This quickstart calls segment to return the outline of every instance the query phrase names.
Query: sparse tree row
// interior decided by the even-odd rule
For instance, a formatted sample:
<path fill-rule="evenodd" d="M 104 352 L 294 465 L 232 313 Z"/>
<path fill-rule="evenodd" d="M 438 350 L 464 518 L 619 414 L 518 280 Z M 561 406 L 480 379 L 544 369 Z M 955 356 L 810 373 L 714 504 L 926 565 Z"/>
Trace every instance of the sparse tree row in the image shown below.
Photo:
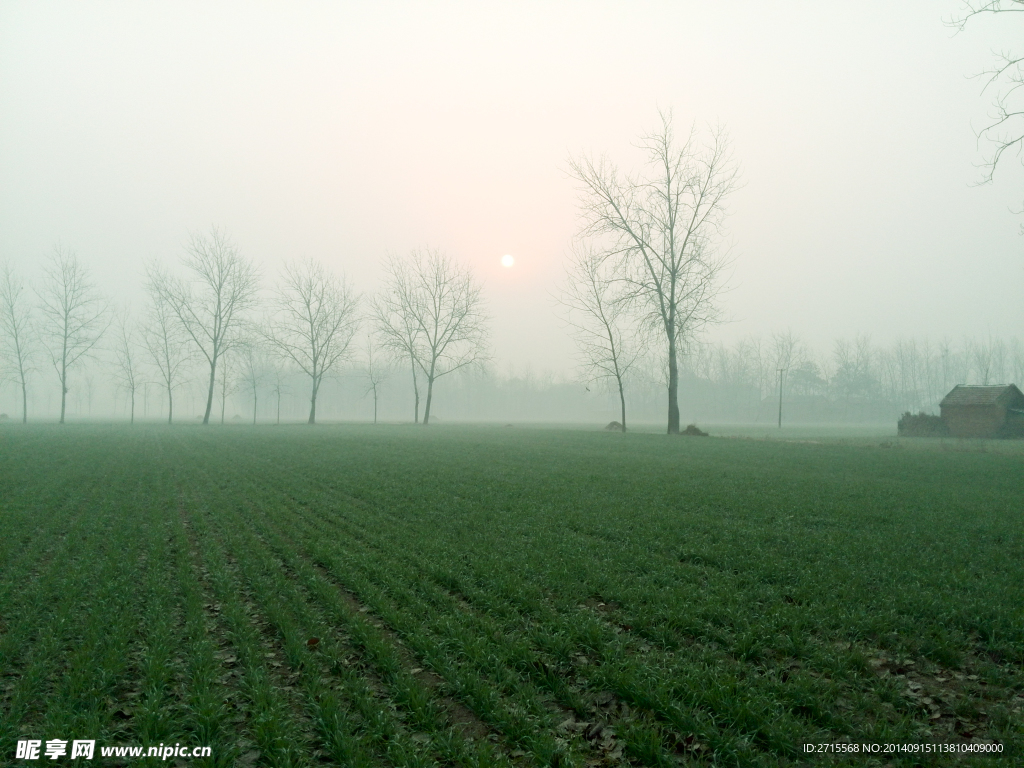
<path fill-rule="evenodd" d="M 207 232 L 191 234 L 179 265 L 149 264 L 145 272 L 146 303 L 140 313 L 112 305 L 97 288 L 87 267 L 66 247 L 58 245 L 44 265 L 39 283 L 31 289 L 8 262 L 0 267 L 0 379 L 16 384 L 21 394 L 21 421 L 28 422 L 30 383 L 50 367 L 61 390 L 59 423 L 66 422 L 68 394 L 85 392 L 91 409 L 95 378 L 84 373 L 88 361 L 105 370 L 127 406 L 129 420 L 134 424 L 140 394 L 147 404 L 150 384 L 161 391 L 168 423 L 174 423 L 176 393 L 202 376 L 206 383 L 202 424 L 209 424 L 219 396 L 219 421 L 225 423 L 228 397 L 242 392 L 252 404 L 252 422 L 257 422 L 260 391 L 269 387 L 277 403 L 275 423 L 280 423 L 281 401 L 291 374 L 305 375 L 309 394 L 308 424 L 316 424 L 317 399 L 325 380 L 340 373 L 345 362 L 361 367 L 373 393 L 375 421 L 378 389 L 394 367 L 410 364 L 413 375 L 414 420 L 419 423 L 419 377 L 427 384 L 423 423 L 427 425 L 436 381 L 454 371 L 481 366 L 487 359 L 487 321 L 480 284 L 470 271 L 439 250 L 415 251 L 406 257 L 388 256 L 384 289 L 366 303 L 341 275 L 312 259 L 287 263 L 269 295 L 262 294 L 260 271 L 219 228 Z M 353 342 L 361 326 L 370 333 L 361 355 Z M 364 303 L 370 306 L 371 317 L 362 317 Z"/>
<path fill-rule="evenodd" d="M 378 418 L 382 401 L 388 418 L 434 421 L 434 389 L 440 381 L 458 419 L 595 420 L 616 412 L 621 423 L 650 422 L 662 418 L 670 374 L 660 335 L 649 333 L 615 257 L 584 238 L 573 244 L 562 301 L 581 351 L 581 382 L 483 367 L 485 330 L 480 286 L 470 272 L 436 252 L 424 251 L 385 261 L 383 290 L 363 301 L 343 278 L 315 261 L 291 262 L 263 297 L 248 297 L 245 313 L 227 315 L 208 334 L 199 324 L 189 329 L 171 303 L 186 295 L 189 253 L 178 267 L 183 276 L 150 265 L 148 277 L 177 287 L 150 290 L 137 308 L 112 308 L 97 291 L 85 266 L 66 247 L 56 249 L 34 286 L 8 264 L 0 266 L 0 376 L 6 392 L 17 396 L 16 417 L 25 422 L 33 410 L 82 417 L 90 413 L 95 393 L 105 382 L 117 395 L 126 420 L 189 417 L 276 422 L 295 419 L 298 399 L 305 403 L 301 418 L 314 423 L 324 383 L 331 378 L 334 419 L 340 395 L 352 403 L 347 417 Z M 883 346 L 864 336 L 837 340 L 828 348 L 816 350 L 788 331 L 726 345 L 707 345 L 696 333 L 677 341 L 678 405 L 688 420 L 774 423 L 780 398 L 788 416 L 805 421 L 887 421 L 906 411 L 931 410 L 956 383 L 999 384 L 1024 381 L 1024 344 L 1015 339 L 905 339 Z M 191 316 L 215 322 L 218 304 L 194 302 Z M 212 338 L 219 342 L 212 397 L 210 379 Z M 223 253 L 241 258 L 222 236 Z M 230 267 L 220 287 L 229 298 Z M 196 276 L 192 296 L 203 296 Z"/>
<path fill-rule="evenodd" d="M 59 244 L 45 263 L 38 284 L 31 286 L 7 263 L 0 270 L 0 378 L 18 389 L 22 422 L 28 421 L 30 385 L 45 373 L 60 386 L 59 420 L 65 422 L 70 394 L 79 414 L 90 413 L 96 384 L 86 364 L 102 364 L 134 423 L 140 398 L 147 418 L 150 386 L 159 391 L 170 424 L 183 391 L 195 413 L 197 381 L 203 377 L 202 423 L 208 425 L 218 405 L 220 424 L 226 422 L 228 398 L 245 397 L 257 423 L 261 392 L 268 392 L 279 424 L 283 394 L 308 396 L 308 425 L 317 423 L 318 399 L 326 382 L 358 371 L 362 398 L 372 395 L 374 423 L 387 381 L 400 378 L 410 382 L 413 423 L 431 423 L 436 385 L 444 378 L 470 418 L 486 412 L 469 384 L 500 398 L 519 384 L 488 379 L 488 321 L 480 281 L 465 267 L 435 248 L 384 259 L 382 289 L 365 299 L 341 276 L 316 259 L 289 262 L 264 293 L 260 271 L 220 229 L 191 234 L 178 265 L 150 263 L 145 270 L 146 302 L 139 313 L 111 306 L 73 251 Z M 824 420 L 847 420 L 851 413 L 887 421 L 892 412 L 932 408 L 954 384 L 1024 382 L 1024 349 L 1017 341 L 953 342 L 901 341 L 886 349 L 873 347 L 867 337 L 836 341 L 831 355 L 816 355 L 789 331 L 727 347 L 706 345 L 704 332 L 719 319 L 727 252 L 723 247 L 727 200 L 741 182 L 724 129 L 690 130 L 684 142 L 676 138 L 670 112 L 656 129 L 639 140 L 646 160 L 640 173 L 624 174 L 606 160 L 587 156 L 570 159 L 569 169 L 578 184 L 581 227 L 570 247 L 558 300 L 579 349 L 579 382 L 587 389 L 601 382 L 613 393 L 620 420 L 608 426 L 625 431 L 630 402 L 649 420 L 656 391 L 669 434 L 680 433 L 680 400 L 692 414 L 723 421 L 765 421 L 766 402 L 777 401 L 779 426 L 785 404 Z M 1020 5 L 993 3 L 977 5 L 976 14 Z M 1019 60 L 1013 58 L 999 72 L 1012 71 L 1019 85 Z M 525 390 L 544 400 L 546 390 L 529 381 Z M 1020 112 L 1005 112 L 1006 121 L 1018 120 Z M 1018 146 L 1016 134 L 1003 147 Z"/>

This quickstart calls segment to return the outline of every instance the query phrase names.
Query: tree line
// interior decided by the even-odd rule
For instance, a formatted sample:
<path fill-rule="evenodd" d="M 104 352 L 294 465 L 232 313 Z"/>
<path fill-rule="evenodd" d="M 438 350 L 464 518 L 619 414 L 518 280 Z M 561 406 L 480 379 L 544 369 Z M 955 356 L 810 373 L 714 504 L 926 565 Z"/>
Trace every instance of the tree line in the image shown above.
<path fill-rule="evenodd" d="M 424 249 L 384 261 L 384 288 L 365 301 L 340 277 L 313 260 L 291 263 L 279 275 L 269 300 L 260 301 L 260 272 L 217 228 L 191 235 L 177 269 L 153 263 L 146 268 L 146 306 L 140 316 L 111 308 L 73 252 L 57 246 L 31 299 L 20 278 L 7 264 L 0 299 L 0 331 L 8 349 L 9 368 L 22 390 L 22 421 L 27 421 L 27 375 L 40 366 L 52 366 L 61 388 L 60 422 L 64 422 L 71 375 L 85 360 L 96 355 L 104 338 L 114 358 L 113 374 L 129 401 L 132 421 L 137 390 L 154 372 L 166 392 L 169 422 L 173 420 L 175 391 L 196 362 L 204 366 L 207 386 L 203 424 L 209 424 L 219 389 L 222 421 L 231 378 L 221 369 L 230 357 L 256 402 L 261 382 L 277 364 L 301 370 L 309 380 L 309 424 L 316 422 L 317 397 L 323 381 L 353 356 L 355 335 L 363 328 L 367 336 L 363 352 L 368 387 L 376 399 L 382 379 L 393 366 L 406 365 L 411 374 L 415 422 L 429 423 L 437 380 L 455 372 L 481 366 L 487 359 L 487 318 L 480 283 L 471 272 L 438 250 Z M 635 361 L 657 346 L 667 363 L 667 432 L 679 433 L 679 351 L 717 318 L 718 275 L 725 263 L 716 248 L 728 197 L 739 181 L 724 130 L 714 129 L 706 140 L 694 131 L 680 146 L 675 142 L 670 115 L 662 115 L 661 129 L 643 138 L 651 175 L 623 176 L 605 161 L 581 156 L 569 164 L 580 185 L 581 232 L 573 251 L 561 300 L 591 372 L 618 381 L 623 429 L 626 422 L 625 382 Z"/>
<path fill-rule="evenodd" d="M 136 398 L 143 386 L 156 381 L 166 394 L 168 424 L 174 421 L 174 395 L 201 367 L 207 389 L 202 424 L 209 424 L 219 395 L 222 423 L 227 397 L 240 385 L 252 393 L 254 421 L 258 394 L 268 383 L 277 390 L 279 419 L 283 382 L 294 369 L 307 377 L 309 398 L 308 424 L 316 423 L 317 399 L 324 379 L 337 373 L 340 365 L 361 355 L 368 386 L 375 392 L 395 364 L 409 365 L 416 394 L 415 422 L 420 423 L 419 402 L 420 381 L 427 390 L 421 423 L 428 424 L 435 383 L 445 375 L 487 360 L 487 319 L 480 283 L 470 270 L 438 249 L 422 249 L 387 259 L 383 289 L 366 301 L 339 275 L 314 258 L 286 263 L 268 295 L 262 295 L 260 271 L 219 228 L 191 235 L 175 268 L 153 262 L 145 268 L 145 307 L 138 313 L 115 305 L 97 289 L 89 271 L 73 251 L 59 244 L 45 262 L 39 283 L 31 289 L 8 261 L 0 267 L 0 326 L 5 376 L 21 389 L 21 421 L 28 422 L 28 389 L 31 376 L 51 368 L 60 388 L 60 424 L 65 421 L 73 377 L 86 362 L 104 355 L 108 372 L 129 403 L 129 418 L 134 423 Z M 361 331 L 366 338 L 362 350 L 357 350 L 356 338 Z"/>
<path fill-rule="evenodd" d="M 318 395 L 325 380 L 357 358 L 376 414 L 383 382 L 402 367 L 410 374 L 414 422 L 429 424 L 437 381 L 456 372 L 479 372 L 488 361 L 488 319 L 480 282 L 469 269 L 435 248 L 385 258 L 383 288 L 366 298 L 321 262 L 309 259 L 286 264 L 268 295 L 261 292 L 262 274 L 221 230 L 191 234 L 178 265 L 148 264 L 145 274 L 146 304 L 140 313 L 114 309 L 71 250 L 58 245 L 44 266 L 42 280 L 31 292 L 9 263 L 0 272 L 0 338 L 7 376 L 21 389 L 22 421 L 28 421 L 28 375 L 52 367 L 61 389 L 60 422 L 64 421 L 71 378 L 84 362 L 103 352 L 113 356 L 109 370 L 128 401 L 132 421 L 138 389 L 156 379 L 165 391 L 169 423 L 174 419 L 174 394 L 201 365 L 206 385 L 203 424 L 209 423 L 219 396 L 221 422 L 229 395 L 240 386 L 252 396 L 254 421 L 259 393 L 269 388 L 280 406 L 285 380 L 296 370 L 307 378 L 310 425 L 316 422 Z M 716 390 L 715 400 L 743 413 L 758 412 L 769 392 L 800 397 L 845 402 L 899 403 L 908 409 L 932 404 L 954 383 L 1021 380 L 1018 346 L 972 342 L 957 352 L 951 342 L 902 341 L 887 349 L 875 349 L 867 337 L 836 341 L 831 355 L 817 356 L 788 331 L 726 347 L 705 344 L 706 331 L 719 320 L 723 272 L 730 262 L 723 244 L 728 198 L 742 183 L 725 129 L 713 126 L 677 141 L 671 113 L 663 113 L 658 128 L 639 139 L 646 163 L 636 172 L 624 172 L 604 158 L 583 155 L 569 159 L 569 171 L 578 184 L 580 227 L 569 249 L 557 300 L 579 350 L 579 381 L 608 384 L 618 397 L 619 429 L 626 431 L 628 390 L 645 403 L 659 389 L 669 434 L 680 432 L 680 385 Z"/>
<path fill-rule="evenodd" d="M 907 411 L 934 411 L 943 397 L 957 384 L 1004 384 L 1024 381 L 1024 344 L 1017 338 L 899 339 L 887 344 L 877 344 L 866 334 L 834 340 L 827 349 L 816 349 L 788 330 L 761 337 L 750 337 L 731 344 L 697 344 L 688 352 L 686 376 L 692 382 L 700 382 L 705 393 L 703 412 L 732 420 L 752 420 L 757 413 L 763 420 L 767 405 L 782 395 L 788 408 L 797 405 L 832 420 L 862 419 L 859 413 L 879 421 Z M 636 380 L 638 387 L 658 374 L 650 364 Z"/>

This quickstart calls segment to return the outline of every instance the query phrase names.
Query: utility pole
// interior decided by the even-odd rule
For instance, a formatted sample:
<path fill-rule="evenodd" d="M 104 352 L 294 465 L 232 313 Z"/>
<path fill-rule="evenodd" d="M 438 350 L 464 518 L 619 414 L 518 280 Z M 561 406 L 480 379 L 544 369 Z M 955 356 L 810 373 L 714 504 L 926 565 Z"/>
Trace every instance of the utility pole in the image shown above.
<path fill-rule="evenodd" d="M 785 368 L 779 368 L 777 370 L 779 374 L 779 399 L 778 422 L 778 428 L 781 429 L 782 423 L 782 405 L 783 383 L 783 377 L 786 370 Z"/>

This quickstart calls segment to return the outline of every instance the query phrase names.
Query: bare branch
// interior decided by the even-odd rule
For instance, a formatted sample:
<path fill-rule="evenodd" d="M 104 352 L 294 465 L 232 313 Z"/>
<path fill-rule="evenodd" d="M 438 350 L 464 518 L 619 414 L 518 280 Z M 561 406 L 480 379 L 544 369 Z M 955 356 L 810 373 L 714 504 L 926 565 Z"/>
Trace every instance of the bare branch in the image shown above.
<path fill-rule="evenodd" d="M 993 67 L 976 75 L 984 80 L 982 92 L 993 92 L 993 110 L 986 125 L 976 133 L 979 142 L 984 140 L 993 148 L 982 162 L 983 174 L 982 183 L 991 183 L 1006 154 L 1011 152 L 1019 157 L 1024 146 L 1024 103 L 1019 102 L 1019 91 L 1024 84 L 1024 57 L 1005 51 L 994 54 L 996 61 Z M 967 0 L 960 16 L 948 20 L 946 24 L 962 32 L 970 20 L 976 17 L 1024 13 L 1024 0 Z"/>

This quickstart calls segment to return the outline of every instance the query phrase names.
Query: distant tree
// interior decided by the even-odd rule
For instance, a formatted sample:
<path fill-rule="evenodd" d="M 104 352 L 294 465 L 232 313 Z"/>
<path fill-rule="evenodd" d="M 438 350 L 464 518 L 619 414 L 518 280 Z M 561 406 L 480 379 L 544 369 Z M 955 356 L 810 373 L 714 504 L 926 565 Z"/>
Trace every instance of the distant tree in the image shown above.
<path fill-rule="evenodd" d="M 770 367 L 762 338 L 755 336 L 751 336 L 741 341 L 737 346 L 737 355 L 741 358 L 743 367 L 748 373 L 750 385 L 757 395 L 757 403 L 761 403 L 770 391 L 774 380 L 774 371 L 769 371 Z"/>
<path fill-rule="evenodd" d="M 96 389 L 95 382 L 95 377 L 90 370 L 84 377 L 85 388 L 86 392 L 87 412 L 88 417 L 91 418 L 92 412 L 91 410 Z"/>
<path fill-rule="evenodd" d="M 192 233 L 182 262 L 190 276 L 187 280 L 174 277 L 155 265 L 148 269 L 148 288 L 167 303 L 185 332 L 209 365 L 209 381 L 206 407 L 202 423 L 208 425 L 213 402 L 217 366 L 220 359 L 238 340 L 239 325 L 244 322 L 246 313 L 255 306 L 259 284 L 259 273 L 254 264 L 242 256 L 234 244 L 215 226 L 207 235 Z"/>
<path fill-rule="evenodd" d="M 27 377 L 34 369 L 37 350 L 37 338 L 31 306 L 25 293 L 25 285 L 8 261 L 0 269 L 0 344 L 5 350 L 7 361 L 5 370 L 20 387 L 22 396 L 22 422 L 27 424 Z"/>
<path fill-rule="evenodd" d="M 141 329 L 143 343 L 153 364 L 159 372 L 160 381 L 167 394 L 168 410 L 168 424 L 173 424 L 174 400 L 174 390 L 183 383 L 184 375 L 191 362 L 189 346 L 191 341 L 172 308 L 166 295 L 159 291 L 153 290 L 151 285 L 150 295 L 151 305 Z"/>
<path fill-rule="evenodd" d="M 257 413 L 258 391 L 271 374 L 267 359 L 266 350 L 259 341 L 254 338 L 238 345 L 237 353 L 240 369 L 240 381 L 252 395 L 253 403 L 253 424 L 256 425 Z"/>
<path fill-rule="evenodd" d="M 997 382 L 997 378 L 994 374 L 997 364 L 996 346 L 991 339 L 987 341 L 968 340 L 965 344 L 978 384 L 987 385 Z"/>
<path fill-rule="evenodd" d="M 287 390 L 286 377 L 287 373 L 285 369 L 281 364 L 271 361 L 269 364 L 269 371 L 268 375 L 270 392 L 276 396 L 276 424 L 280 425 L 281 407 L 281 401 L 283 393 Z"/>
<path fill-rule="evenodd" d="M 38 293 L 42 318 L 41 329 L 45 345 L 61 386 L 61 401 L 60 424 L 65 423 L 66 401 L 70 373 L 75 365 L 94 352 L 109 324 L 107 303 L 97 291 L 85 269 L 72 251 L 58 245 L 43 269 L 43 282 Z"/>
<path fill-rule="evenodd" d="M 385 266 L 385 288 L 378 296 L 376 312 L 382 342 L 393 349 L 407 353 L 426 380 L 427 388 L 423 424 L 428 425 L 434 385 L 437 379 L 468 366 L 479 365 L 486 359 L 487 318 L 484 311 L 481 287 L 469 270 L 438 250 L 425 249 L 414 251 L 405 259 L 391 258 Z"/>
<path fill-rule="evenodd" d="M 373 424 L 377 424 L 379 387 L 392 374 L 392 368 L 388 360 L 383 357 L 375 347 L 373 335 L 369 334 L 366 339 L 361 369 L 367 385 L 364 394 L 373 394 L 374 414 Z"/>
<path fill-rule="evenodd" d="M 138 346 L 138 331 L 128 309 L 124 309 L 117 315 L 114 326 L 115 334 L 113 350 L 115 358 L 114 374 L 117 387 L 127 395 L 130 405 L 130 423 L 134 425 L 134 417 L 136 393 L 142 385 L 141 363 Z"/>
<path fill-rule="evenodd" d="M 924 388 L 924 360 L 916 339 L 899 339 L 893 345 L 887 357 L 889 373 L 889 381 L 890 399 L 898 404 L 901 412 L 920 408 L 922 392 Z"/>
<path fill-rule="evenodd" d="M 621 271 L 630 284 L 635 309 L 646 327 L 663 337 L 668 361 L 668 434 L 679 433 L 678 385 L 679 379 L 678 356 L 684 341 L 718 318 L 717 298 L 721 285 L 720 276 L 725 264 L 716 247 L 724 220 L 726 199 L 738 184 L 738 171 L 730 156 L 728 139 L 723 129 L 716 129 L 703 145 L 693 131 L 681 147 L 676 144 L 670 114 L 663 114 L 661 128 L 640 140 L 648 158 L 648 176 L 622 178 L 610 163 L 583 157 L 570 160 L 571 174 L 581 183 L 581 211 L 584 222 L 583 234 L 605 240 L 608 252 L 618 254 Z"/>
<path fill-rule="evenodd" d="M 858 335 L 853 342 L 845 339 L 837 339 L 833 348 L 834 366 L 833 385 L 837 393 L 842 395 L 845 399 L 856 398 L 862 399 L 877 396 L 879 389 L 879 383 L 875 373 L 874 366 L 876 355 L 871 346 L 870 336 Z"/>
<path fill-rule="evenodd" d="M 790 388 L 794 394 L 803 395 L 823 395 L 826 387 L 825 381 L 818 363 L 810 359 L 802 359 L 795 363 L 790 370 L 789 378 Z"/>
<path fill-rule="evenodd" d="M 319 262 L 308 260 L 287 265 L 279 280 L 275 300 L 275 315 L 265 331 L 265 336 L 278 355 L 291 361 L 311 378 L 309 424 L 315 424 L 317 395 L 324 377 L 336 369 L 337 365 L 348 356 L 351 342 L 358 325 L 357 309 L 359 299 L 343 279 L 330 273 Z"/>
<path fill-rule="evenodd" d="M 606 379 L 614 380 L 620 400 L 621 426 L 623 432 L 627 430 L 625 390 L 625 379 L 632 367 L 645 351 L 644 336 L 636 326 L 628 310 L 631 297 L 629 284 L 614 273 L 614 259 L 612 254 L 597 252 L 584 243 L 576 241 L 573 245 L 567 267 L 567 275 L 559 301 L 564 308 L 581 356 L 581 365 L 585 378 L 591 381 Z"/>
<path fill-rule="evenodd" d="M 775 369 L 789 370 L 801 357 L 803 352 L 801 343 L 791 330 L 774 332 L 771 337 L 771 353 Z"/>
<path fill-rule="evenodd" d="M 930 340 L 924 339 L 920 346 L 922 361 L 922 380 L 924 391 L 924 401 L 930 405 L 939 401 L 946 392 L 942 389 L 941 377 L 942 373 L 940 362 L 932 347 Z"/>
<path fill-rule="evenodd" d="M 226 402 L 227 396 L 233 394 L 238 388 L 238 382 L 234 368 L 235 362 L 234 358 L 241 344 L 236 340 L 221 356 L 222 369 L 220 378 L 221 394 L 220 425 L 224 425 L 226 417 Z"/>
<path fill-rule="evenodd" d="M 1024 386 L 1024 346 L 1018 338 L 1013 338 L 1010 343 L 1010 364 L 1012 367 L 1012 381 L 1019 387 Z"/>

